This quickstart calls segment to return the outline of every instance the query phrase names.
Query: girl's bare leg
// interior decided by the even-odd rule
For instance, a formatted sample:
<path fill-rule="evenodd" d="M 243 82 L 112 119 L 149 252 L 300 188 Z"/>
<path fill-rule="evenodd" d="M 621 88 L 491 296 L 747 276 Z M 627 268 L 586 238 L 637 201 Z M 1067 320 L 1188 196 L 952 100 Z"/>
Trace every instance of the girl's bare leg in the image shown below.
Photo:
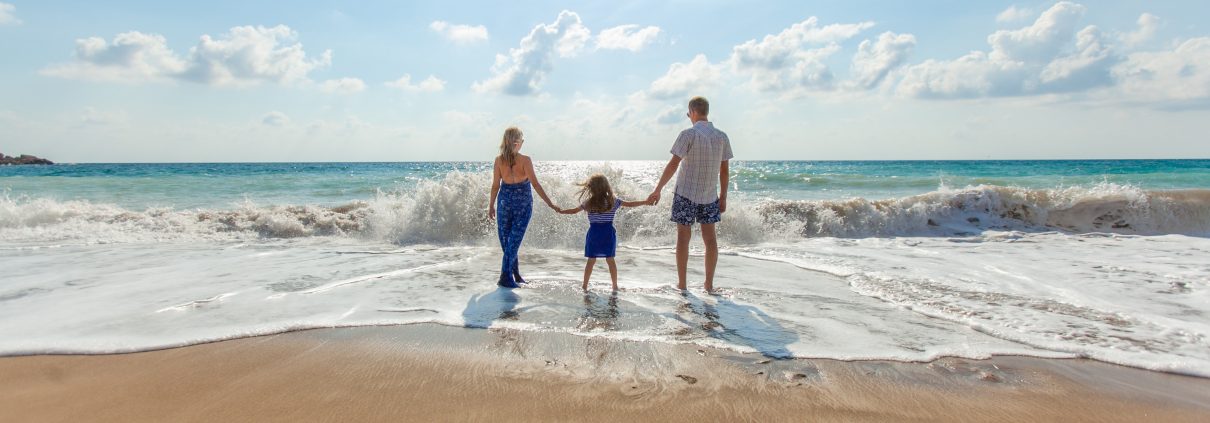
<path fill-rule="evenodd" d="M 618 280 L 616 263 L 613 257 L 607 257 L 606 260 L 610 274 L 612 283 L 612 290 L 617 292 L 618 288 L 617 281 Z"/>
<path fill-rule="evenodd" d="M 586 291 L 588 290 L 588 285 L 591 274 L 597 258 L 589 258 L 587 261 L 584 272 L 582 289 Z"/>

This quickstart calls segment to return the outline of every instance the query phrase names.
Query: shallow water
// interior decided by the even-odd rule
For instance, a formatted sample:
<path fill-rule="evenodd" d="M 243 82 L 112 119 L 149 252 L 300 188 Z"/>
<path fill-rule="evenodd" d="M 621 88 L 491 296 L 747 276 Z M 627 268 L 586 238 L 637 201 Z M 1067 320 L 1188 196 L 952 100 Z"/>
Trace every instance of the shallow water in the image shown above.
<path fill-rule="evenodd" d="M 485 217 L 488 180 L 480 164 L 72 165 L 0 170 L 0 186 L 10 189 L 0 201 L 0 342 L 0 354 L 97 353 L 144 350 L 307 328 L 431 322 L 447 325 L 564 332 L 587 336 L 707 345 L 770 356 L 919 361 L 944 356 L 979 358 L 997 354 L 1090 358 L 1142 368 L 1210 377 L 1210 290 L 1210 184 L 1205 160 L 1130 162 L 922 162 L 740 163 L 730 209 L 719 227 L 723 252 L 716 282 L 722 295 L 674 290 L 673 227 L 667 220 L 669 202 L 622 211 L 618 216 L 620 292 L 611 296 L 604 264 L 595 271 L 591 293 L 580 292 L 584 216 L 560 216 L 538 204 L 521 254 L 522 271 L 531 284 L 515 291 L 495 288 L 499 263 L 493 222 Z M 543 182 L 559 204 L 574 205 L 572 182 L 594 172 L 607 173 L 622 198 L 644 198 L 662 164 L 562 162 L 540 165 Z M 700 250 L 690 265 L 690 286 L 700 286 Z"/>

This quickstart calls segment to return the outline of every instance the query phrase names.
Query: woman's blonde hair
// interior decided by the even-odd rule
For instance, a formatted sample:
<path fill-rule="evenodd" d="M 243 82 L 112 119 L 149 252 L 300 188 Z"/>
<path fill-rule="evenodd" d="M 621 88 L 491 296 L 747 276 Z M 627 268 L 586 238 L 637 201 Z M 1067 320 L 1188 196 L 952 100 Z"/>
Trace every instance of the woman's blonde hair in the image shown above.
<path fill-rule="evenodd" d="M 521 142 L 523 135 L 522 131 L 516 126 L 507 128 L 504 132 L 500 146 L 500 152 L 499 156 L 510 168 L 515 165 L 517 154 L 516 144 Z"/>
<path fill-rule="evenodd" d="M 583 204 L 584 209 L 589 212 L 600 213 L 608 212 L 613 209 L 615 201 L 615 196 L 609 183 L 607 178 L 601 174 L 594 174 L 585 182 L 578 184 L 581 188 L 578 194 L 579 199 Z"/>

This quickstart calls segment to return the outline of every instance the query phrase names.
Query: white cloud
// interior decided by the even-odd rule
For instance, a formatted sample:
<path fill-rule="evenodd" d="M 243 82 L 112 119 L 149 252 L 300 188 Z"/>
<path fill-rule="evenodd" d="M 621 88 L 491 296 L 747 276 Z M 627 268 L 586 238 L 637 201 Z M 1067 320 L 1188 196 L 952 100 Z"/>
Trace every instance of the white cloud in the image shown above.
<path fill-rule="evenodd" d="M 1153 39 L 1160 25 L 1161 19 L 1154 15 L 1149 13 L 1142 13 L 1137 21 L 1137 30 L 1130 32 L 1121 34 L 1119 38 L 1127 47 L 1134 47 L 1145 43 Z"/>
<path fill-rule="evenodd" d="M 1089 26 L 1077 33 L 1076 53 L 1058 58 L 1046 65 L 1039 74 L 1040 90 L 1047 92 L 1061 92 L 1076 91 L 1099 86 L 1111 85 L 1113 81 L 1110 71 L 1111 67 L 1119 60 L 1104 43 L 1103 36 L 1097 27 Z"/>
<path fill-rule="evenodd" d="M 895 34 L 891 32 L 885 32 L 879 35 L 878 41 L 865 40 L 858 46 L 858 52 L 853 56 L 851 71 L 853 83 L 857 87 L 867 89 L 874 88 L 884 81 L 889 73 L 894 69 L 904 64 L 916 44 L 916 38 L 910 34 Z"/>
<path fill-rule="evenodd" d="M 388 87 L 399 89 L 406 92 L 438 92 L 443 90 L 446 82 L 431 75 L 424 80 L 416 84 L 411 84 L 411 77 L 408 73 L 397 80 L 383 84 Z"/>
<path fill-rule="evenodd" d="M 264 81 L 284 83 L 304 81 L 310 71 L 330 65 L 332 55 L 330 50 L 324 52 L 318 60 L 308 60 L 301 44 L 296 42 L 297 33 L 283 24 L 271 28 L 246 26 L 235 27 L 218 39 L 203 35 L 199 44 L 190 50 L 190 69 L 182 76 L 187 79 L 212 85 L 221 85 L 255 83 Z"/>
<path fill-rule="evenodd" d="M 160 80 L 178 77 L 188 68 L 188 63 L 169 49 L 163 36 L 132 31 L 116 35 L 111 43 L 97 36 L 76 40 L 75 62 L 48 67 L 41 74 L 71 79 L 102 80 L 136 82 Z"/>
<path fill-rule="evenodd" d="M 320 90 L 327 93 L 340 94 L 351 94 L 364 91 L 366 87 L 365 83 L 361 79 L 355 78 L 341 78 L 322 82 L 319 86 Z"/>
<path fill-rule="evenodd" d="M 289 117 L 280 111 L 271 111 L 262 117 L 261 123 L 264 125 L 276 127 L 284 127 L 290 123 Z"/>
<path fill-rule="evenodd" d="M 522 39 L 519 46 L 510 50 L 508 55 L 497 55 L 495 65 L 491 68 L 495 76 L 472 85 L 475 90 L 481 92 L 495 92 L 513 95 L 532 95 L 538 92 L 546 76 L 552 69 L 552 60 L 556 53 L 561 57 L 572 57 L 580 51 L 591 36 L 590 32 L 582 23 L 580 18 L 575 12 L 563 10 L 552 24 L 538 24 L 527 36 Z"/>
<path fill-rule="evenodd" d="M 489 35 L 486 27 L 482 25 L 473 26 L 460 24 L 453 24 L 443 21 L 435 21 L 430 24 L 430 29 L 440 34 L 447 39 L 456 43 L 466 44 L 489 40 Z"/>
<path fill-rule="evenodd" d="M 661 28 L 654 26 L 649 26 L 639 29 L 639 25 L 632 25 L 623 25 L 603 30 L 597 35 L 597 48 L 602 49 L 611 49 L 628 50 L 634 52 L 638 52 L 647 45 L 653 43 L 659 35 Z"/>
<path fill-rule="evenodd" d="M 665 125 L 674 125 L 674 124 L 687 122 L 687 106 L 670 106 L 659 113 L 656 117 L 656 122 Z"/>
<path fill-rule="evenodd" d="M 999 30 L 988 36 L 989 51 L 975 51 L 951 61 L 928 60 L 905 69 L 905 76 L 899 83 L 898 91 L 901 95 L 926 98 L 966 98 L 988 96 L 1011 96 L 1072 91 L 1110 84 L 1107 72 L 1114 59 L 1103 43 L 1099 31 L 1093 26 L 1086 27 L 1076 36 L 1079 21 L 1086 10 L 1084 6 L 1068 2 L 1060 2 L 1041 14 L 1033 24 L 1017 30 Z M 1075 53 L 1063 54 L 1071 49 L 1075 40 Z"/>
<path fill-rule="evenodd" d="M 1029 8 L 1018 7 L 1014 5 L 996 15 L 996 21 L 1002 23 L 1015 23 L 1027 20 L 1034 16 L 1035 12 Z"/>
<path fill-rule="evenodd" d="M 17 25 L 23 22 L 15 16 L 15 6 L 11 4 L 0 2 L 0 25 Z"/>
<path fill-rule="evenodd" d="M 1012 60 L 1035 63 L 1048 61 L 1057 56 L 1064 46 L 1069 44 L 1086 10 L 1084 6 L 1069 2 L 1059 2 L 1044 12 L 1032 25 L 1016 30 L 998 30 L 987 38 L 992 48 L 990 59 L 998 61 L 1007 61 Z"/>
<path fill-rule="evenodd" d="M 710 64 L 705 55 L 699 54 L 688 63 L 673 63 L 666 74 L 653 82 L 648 92 L 651 97 L 662 99 L 681 97 L 688 97 L 692 93 L 699 93 L 710 90 L 719 85 L 722 77 L 720 66 Z"/>
<path fill-rule="evenodd" d="M 952 61 L 939 61 L 931 59 L 905 69 L 905 76 L 899 83 L 898 90 L 900 94 L 912 97 L 931 98 L 962 98 L 1011 95 L 1020 92 L 1023 80 L 1027 74 L 1025 66 L 1019 62 L 991 61 L 986 52 L 975 51 Z"/>
<path fill-rule="evenodd" d="M 308 81 L 307 76 L 312 70 L 330 65 L 332 56 L 330 50 L 323 53 L 319 59 L 308 59 L 301 44 L 297 43 L 297 34 L 288 27 L 280 25 L 272 28 L 247 26 L 235 27 L 217 39 L 203 34 L 199 43 L 190 50 L 188 57 L 182 58 L 167 47 L 165 37 L 155 34 L 146 34 L 135 31 L 118 34 L 111 43 L 97 36 L 77 40 L 74 60 L 70 63 L 47 67 L 41 72 L 46 75 L 74 79 L 138 82 L 161 80 L 179 80 L 214 85 L 249 85 L 266 82 L 287 84 Z"/>
<path fill-rule="evenodd" d="M 1128 55 L 1126 59 L 1112 70 L 1114 77 L 1118 79 L 1120 90 L 1124 97 L 1140 101 L 1155 102 L 1175 102 L 1174 106 L 1181 106 L 1183 102 L 1196 101 L 1205 101 L 1210 98 L 1210 68 L 1205 64 L 1210 63 L 1210 37 L 1198 37 L 1183 42 L 1171 51 L 1138 52 Z"/>
<path fill-rule="evenodd" d="M 1068 2 L 1060 2 L 1041 14 L 1034 23 L 1021 29 L 997 31 L 988 37 L 990 51 L 975 51 L 951 61 L 928 60 L 906 68 L 897 88 L 899 95 L 923 98 L 963 98 L 1068 94 L 1067 99 L 1178 110 L 1210 108 L 1210 58 L 1210 36 L 1181 41 L 1172 48 L 1158 51 L 1136 51 L 1139 45 L 1153 39 L 1161 21 L 1153 15 L 1145 13 L 1140 16 L 1133 31 L 1108 35 L 1095 26 L 1085 26 L 1077 32 L 1086 7 Z"/>
<path fill-rule="evenodd" d="M 786 92 L 797 89 L 829 89 L 832 85 L 833 75 L 824 60 L 841 49 L 837 43 L 851 38 L 874 25 L 872 21 L 849 24 L 832 24 L 820 27 L 816 17 L 811 17 L 804 21 L 796 24 L 775 35 L 766 35 L 761 41 L 751 40 L 734 47 L 729 61 L 736 73 L 751 73 L 751 85 L 758 90 L 769 92 Z M 809 45 L 825 45 L 819 48 L 807 49 Z"/>

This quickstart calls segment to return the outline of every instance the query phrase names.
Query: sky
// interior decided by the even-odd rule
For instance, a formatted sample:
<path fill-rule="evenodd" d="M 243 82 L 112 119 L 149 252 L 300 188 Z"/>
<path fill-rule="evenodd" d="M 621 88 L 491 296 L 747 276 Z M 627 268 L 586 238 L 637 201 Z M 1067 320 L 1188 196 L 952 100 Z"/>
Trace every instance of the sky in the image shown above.
<path fill-rule="evenodd" d="M 92 2 L 0 0 L 0 153 L 32 154 L 62 162 L 247 162 L 491 160 L 505 128 L 516 125 L 526 133 L 525 153 L 539 160 L 664 160 L 677 133 L 691 125 L 685 115 L 688 98 L 699 95 L 711 100 L 710 120 L 729 135 L 737 160 L 828 160 L 1210 158 L 1210 1 L 995 2 L 991 1 L 641 1 L 582 2 L 326 1 Z"/>

